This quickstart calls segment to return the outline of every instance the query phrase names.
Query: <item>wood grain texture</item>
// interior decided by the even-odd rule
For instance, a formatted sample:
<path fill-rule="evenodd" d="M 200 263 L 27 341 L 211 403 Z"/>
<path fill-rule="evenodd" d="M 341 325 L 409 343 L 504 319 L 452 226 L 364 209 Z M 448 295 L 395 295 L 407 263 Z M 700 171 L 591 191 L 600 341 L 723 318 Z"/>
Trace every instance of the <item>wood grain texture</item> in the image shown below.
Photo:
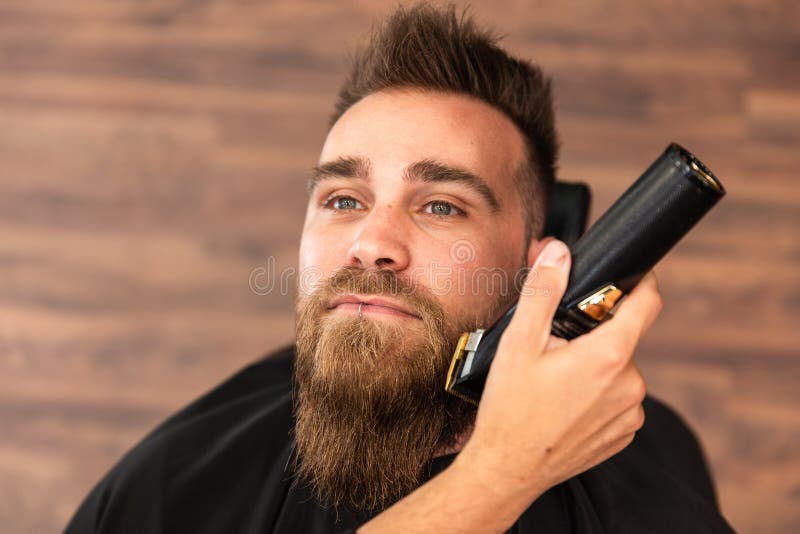
<path fill-rule="evenodd" d="M 100 1 L 3 0 L 0 4 L 0 524 L 5 532 L 36 533 L 58 531 L 96 480 L 154 424 L 260 354 L 292 339 L 292 293 L 278 288 L 263 296 L 251 290 L 250 278 L 259 268 L 292 269 L 305 208 L 304 179 L 321 146 L 337 88 L 345 73 L 344 55 L 392 5 L 375 1 Z M 791 0 L 651 2 L 585 0 L 573 3 L 505 1 L 471 2 L 478 19 L 504 33 L 507 49 L 542 65 L 554 78 L 562 143 L 561 178 L 588 181 L 595 192 L 594 215 L 600 214 L 672 139 L 691 147 L 724 181 L 730 195 L 658 268 L 665 305 L 663 316 L 646 338 L 637 356 L 652 393 L 677 408 L 702 439 L 717 481 L 724 513 L 741 532 L 782 533 L 800 530 L 800 268 L 800 150 L 800 11 Z"/>

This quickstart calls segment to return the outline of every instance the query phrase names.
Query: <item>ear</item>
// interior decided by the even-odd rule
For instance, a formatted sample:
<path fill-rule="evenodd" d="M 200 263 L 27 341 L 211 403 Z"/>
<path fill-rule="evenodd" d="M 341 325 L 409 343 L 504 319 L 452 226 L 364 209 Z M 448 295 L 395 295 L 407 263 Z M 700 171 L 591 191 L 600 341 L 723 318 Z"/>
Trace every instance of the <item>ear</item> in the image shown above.
<path fill-rule="evenodd" d="M 532 267 L 541 252 L 547 244 L 551 241 L 555 240 L 556 238 L 552 236 L 547 236 L 539 240 L 532 240 L 529 247 L 527 258 L 527 263 L 528 267 Z"/>

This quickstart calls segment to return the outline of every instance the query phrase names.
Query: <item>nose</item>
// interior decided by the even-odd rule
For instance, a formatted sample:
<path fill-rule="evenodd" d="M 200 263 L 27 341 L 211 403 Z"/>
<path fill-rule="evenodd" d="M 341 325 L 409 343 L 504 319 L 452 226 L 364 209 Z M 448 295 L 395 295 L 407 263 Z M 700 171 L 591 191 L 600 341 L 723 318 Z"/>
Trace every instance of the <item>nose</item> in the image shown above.
<path fill-rule="evenodd" d="M 348 265 L 363 268 L 389 269 L 399 272 L 407 268 L 410 261 L 407 234 L 404 229 L 405 225 L 402 219 L 402 215 L 390 206 L 373 208 L 370 214 L 361 221 L 348 252 Z"/>

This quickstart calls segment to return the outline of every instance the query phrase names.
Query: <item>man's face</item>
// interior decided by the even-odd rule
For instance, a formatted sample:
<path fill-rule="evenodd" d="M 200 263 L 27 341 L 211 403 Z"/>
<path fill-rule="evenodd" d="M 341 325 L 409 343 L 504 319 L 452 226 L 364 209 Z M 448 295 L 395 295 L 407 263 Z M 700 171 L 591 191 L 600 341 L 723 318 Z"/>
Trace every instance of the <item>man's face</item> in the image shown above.
<path fill-rule="evenodd" d="M 324 278 L 343 266 L 390 269 L 433 292 L 449 318 L 478 313 L 487 308 L 487 293 L 502 291 L 499 272 L 511 286 L 525 256 L 523 214 L 513 179 L 515 171 L 525 155 L 522 135 L 509 118 L 486 103 L 461 95 L 407 91 L 374 92 L 350 108 L 333 126 L 322 149 L 318 169 L 322 169 L 310 196 L 300 249 L 300 270 Z M 376 320 L 413 323 L 408 316 L 386 314 L 383 308 L 362 307 L 362 314 L 374 316 Z M 340 306 L 334 313 L 357 313 L 353 306 Z M 357 160 L 366 165 L 352 165 Z"/>
<path fill-rule="evenodd" d="M 426 462 L 440 450 L 452 447 L 470 427 L 475 408 L 443 391 L 444 378 L 459 333 L 490 325 L 516 296 L 515 286 L 524 254 L 524 223 L 512 176 L 524 155 L 522 137 L 508 118 L 486 104 L 463 96 L 397 91 L 372 94 L 349 109 L 331 129 L 315 173 L 300 250 L 301 275 L 298 293 L 295 426 L 299 475 L 311 483 L 319 499 L 366 510 L 384 506 L 415 488 Z"/>

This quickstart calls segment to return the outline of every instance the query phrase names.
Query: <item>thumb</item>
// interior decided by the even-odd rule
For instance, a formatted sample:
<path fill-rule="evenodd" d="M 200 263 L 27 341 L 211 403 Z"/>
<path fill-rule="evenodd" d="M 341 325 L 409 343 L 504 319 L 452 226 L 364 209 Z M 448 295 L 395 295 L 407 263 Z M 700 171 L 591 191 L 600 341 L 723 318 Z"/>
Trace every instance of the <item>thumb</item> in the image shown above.
<path fill-rule="evenodd" d="M 539 352 L 545 349 L 550 336 L 552 321 L 559 302 L 566 288 L 571 262 L 571 256 L 568 248 L 562 241 L 552 240 L 539 253 L 532 268 L 528 275 L 522 288 L 518 305 L 509 328 L 526 337 L 531 347 Z"/>

